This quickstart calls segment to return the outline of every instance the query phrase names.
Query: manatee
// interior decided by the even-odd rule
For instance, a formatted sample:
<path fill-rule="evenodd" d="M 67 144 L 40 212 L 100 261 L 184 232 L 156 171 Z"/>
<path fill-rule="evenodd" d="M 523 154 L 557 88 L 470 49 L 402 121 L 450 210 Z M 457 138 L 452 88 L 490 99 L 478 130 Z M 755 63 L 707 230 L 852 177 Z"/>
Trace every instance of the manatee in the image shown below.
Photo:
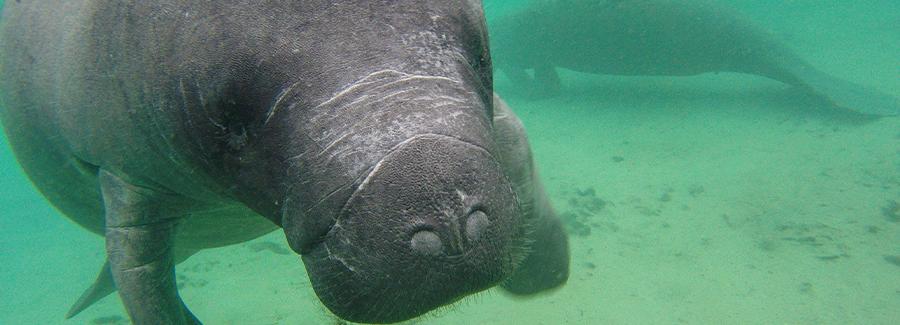
<path fill-rule="evenodd" d="M 539 178 L 523 123 L 503 100 L 495 94 L 493 104 L 494 138 L 498 146 L 501 164 L 517 195 L 523 216 L 530 226 L 531 231 L 529 239 L 534 250 L 526 256 L 511 278 L 501 286 L 510 294 L 522 296 L 535 294 L 559 287 L 567 281 L 569 273 L 569 256 L 568 237 L 559 218 L 556 214 Z"/>
<path fill-rule="evenodd" d="M 900 99 L 828 74 L 812 66 L 773 36 L 734 10 L 714 2 L 701 0 L 568 0 L 562 1 L 538 0 L 519 10 L 491 21 L 491 45 L 495 66 L 506 73 L 513 82 L 537 97 L 552 96 L 560 91 L 556 67 L 587 73 L 618 75 L 656 75 L 683 76 L 722 71 L 759 75 L 791 85 L 830 107 L 876 116 L 900 114 Z M 533 78 L 525 70 L 533 68 Z"/>
<path fill-rule="evenodd" d="M 18 1 L 6 3 L 0 27 L 0 118 L 18 161 L 39 191 L 70 220 L 105 238 L 107 261 L 94 283 L 72 308 L 71 316 L 115 289 L 134 324 L 200 324 L 178 295 L 174 265 L 203 249 L 240 243 L 281 228 L 291 249 L 300 255 L 317 298 L 338 317 L 354 322 L 387 323 L 409 319 L 499 284 L 513 294 L 529 295 L 561 286 L 568 277 L 567 239 L 543 194 L 524 167 L 523 134 L 500 137 L 494 119 L 491 65 L 481 4 L 476 1 L 174 1 Z"/>

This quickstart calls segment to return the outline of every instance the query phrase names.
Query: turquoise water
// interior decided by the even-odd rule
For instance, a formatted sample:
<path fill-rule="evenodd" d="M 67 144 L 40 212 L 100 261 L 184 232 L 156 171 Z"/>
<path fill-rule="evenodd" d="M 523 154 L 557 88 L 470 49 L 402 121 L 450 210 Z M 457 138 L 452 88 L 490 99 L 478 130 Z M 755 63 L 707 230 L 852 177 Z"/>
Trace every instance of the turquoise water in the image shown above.
<path fill-rule="evenodd" d="M 900 324 L 900 158 L 900 117 L 865 119 L 830 112 L 781 83 L 756 76 L 725 73 L 683 77 L 627 77 L 586 74 L 560 69 L 560 95 L 538 100 L 526 98 L 503 73 L 496 73 L 495 87 L 525 123 L 543 181 L 557 211 L 569 230 L 572 256 L 570 281 L 562 289 L 531 299 L 516 299 L 492 290 L 412 323 L 446 324 Z M 103 242 L 61 216 L 33 189 L 5 145 L 0 152 L 0 241 L 0 324 L 125 324 L 127 318 L 116 296 L 108 297 L 70 321 L 62 320 L 66 311 L 92 279 L 103 260 Z M 178 267 L 181 296 L 206 324 L 326 324 L 335 322 L 318 302 L 296 256 L 287 248 L 282 233 L 276 232 L 251 242 L 202 252 Z M 733 1 L 728 3 L 790 46 L 800 56 L 823 71 L 894 96 L 900 96 L 900 8 L 896 1 Z M 489 1 L 485 4 L 489 22 L 527 5 L 517 1 Z"/>

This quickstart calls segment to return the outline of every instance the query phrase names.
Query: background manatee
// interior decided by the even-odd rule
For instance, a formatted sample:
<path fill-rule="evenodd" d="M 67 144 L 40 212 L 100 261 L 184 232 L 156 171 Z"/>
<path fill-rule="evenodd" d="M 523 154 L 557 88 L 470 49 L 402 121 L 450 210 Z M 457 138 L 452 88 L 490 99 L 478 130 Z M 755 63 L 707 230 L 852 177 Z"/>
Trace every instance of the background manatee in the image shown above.
<path fill-rule="evenodd" d="M 831 107 L 871 115 L 900 115 L 900 99 L 828 74 L 812 66 L 783 43 L 736 11 L 715 1 L 699 0 L 536 0 L 514 13 L 498 17 L 491 23 L 492 34 L 491 45 L 497 67 L 532 95 L 543 96 L 552 95 L 560 91 L 556 67 L 587 73 L 622 75 L 662 75 L 681 76 L 724 71 L 760 75 L 792 85 Z M 527 74 L 525 69 L 534 69 L 533 76 Z"/>

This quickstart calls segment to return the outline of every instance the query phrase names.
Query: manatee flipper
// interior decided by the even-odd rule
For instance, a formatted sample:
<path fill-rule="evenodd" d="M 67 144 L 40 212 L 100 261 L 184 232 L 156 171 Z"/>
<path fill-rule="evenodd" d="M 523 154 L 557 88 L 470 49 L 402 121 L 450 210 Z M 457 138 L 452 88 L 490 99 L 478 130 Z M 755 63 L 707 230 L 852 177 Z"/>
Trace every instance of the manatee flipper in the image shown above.
<path fill-rule="evenodd" d="M 133 323 L 138 325 L 165 324 L 201 324 L 186 307 L 179 296 L 176 288 L 174 250 L 175 230 L 179 218 L 175 216 L 174 202 L 178 202 L 178 197 L 160 191 L 132 184 L 102 169 L 99 173 L 99 180 L 105 208 L 107 257 L 110 271 L 120 295 L 122 301 Z"/>
<path fill-rule="evenodd" d="M 91 287 L 87 288 L 79 298 L 72 306 L 65 316 L 65 319 L 70 319 L 91 305 L 103 298 L 116 291 L 108 261 L 106 261 L 100 271 Z"/>
<path fill-rule="evenodd" d="M 569 257 L 568 237 L 559 219 L 549 204 L 540 182 L 536 182 L 536 198 L 540 198 L 534 207 L 540 217 L 536 218 L 530 238 L 532 242 L 532 249 L 528 256 L 522 261 L 514 274 L 501 287 L 514 295 L 529 295 L 538 293 L 558 287 L 566 283 L 569 275 Z"/>
<path fill-rule="evenodd" d="M 93 284 L 85 290 L 75 303 L 71 306 L 64 319 L 70 319 L 100 300 L 117 290 L 109 267 L 109 262 L 105 261 Z M 176 264 L 179 264 L 198 251 L 195 250 L 176 250 Z"/>
<path fill-rule="evenodd" d="M 531 229 L 529 236 L 531 243 L 531 249 L 519 265 L 515 272 L 501 287 L 514 295 L 530 295 L 561 286 L 567 281 L 569 274 L 569 258 L 568 237 L 546 194 L 535 170 L 531 151 L 524 128 L 520 120 L 499 97 L 494 95 L 494 138 L 498 146 L 502 163 L 519 199 L 523 214 Z"/>
<path fill-rule="evenodd" d="M 900 100 L 882 92 L 833 76 L 807 65 L 801 65 L 788 69 L 797 80 L 792 84 L 821 99 L 831 106 L 864 114 L 882 116 L 900 115 Z"/>

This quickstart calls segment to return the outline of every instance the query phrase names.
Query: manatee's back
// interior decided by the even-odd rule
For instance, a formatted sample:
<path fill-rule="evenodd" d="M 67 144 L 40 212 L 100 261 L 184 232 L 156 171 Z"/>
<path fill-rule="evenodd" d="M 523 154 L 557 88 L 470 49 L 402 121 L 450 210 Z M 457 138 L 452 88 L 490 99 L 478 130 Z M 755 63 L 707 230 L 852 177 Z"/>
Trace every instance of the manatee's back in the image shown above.
<path fill-rule="evenodd" d="M 739 59 L 766 57 L 766 51 L 781 55 L 782 48 L 760 29 L 732 9 L 714 1 L 696 0 L 629 0 L 623 1 L 572 0 L 568 1 L 537 1 L 534 6 L 512 16 L 499 19 L 492 25 L 492 52 L 499 67 L 514 61 L 526 68 L 551 62 L 556 66 L 583 72 L 622 75 L 690 75 L 713 71 L 729 70 Z"/>
<path fill-rule="evenodd" d="M 63 44 L 67 33 L 74 29 L 83 1 L 8 1 L 4 6 L 0 29 L 0 90 L 0 113 L 6 134 L 21 165 L 35 185 L 47 199 L 65 214 L 81 225 L 93 232 L 103 234 L 103 217 L 99 189 L 97 185 L 95 168 L 75 158 L 69 147 L 59 135 L 59 127 L 54 117 L 55 105 L 58 101 L 59 67 L 62 63 Z"/>

